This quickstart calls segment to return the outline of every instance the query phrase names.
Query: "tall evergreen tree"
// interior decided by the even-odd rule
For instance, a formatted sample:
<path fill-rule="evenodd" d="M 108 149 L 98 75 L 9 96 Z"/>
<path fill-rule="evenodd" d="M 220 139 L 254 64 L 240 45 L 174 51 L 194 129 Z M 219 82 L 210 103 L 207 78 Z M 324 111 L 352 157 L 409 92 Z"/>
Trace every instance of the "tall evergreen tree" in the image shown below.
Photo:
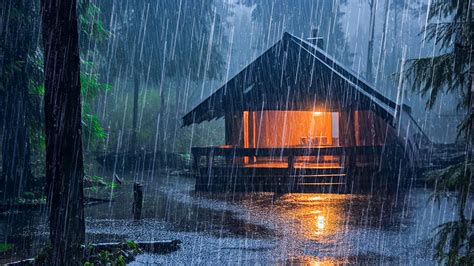
<path fill-rule="evenodd" d="M 128 78 L 133 89 L 133 117 L 129 151 L 135 151 L 137 143 L 139 94 L 145 80 L 147 86 L 155 86 L 159 88 L 159 95 L 162 100 L 158 112 L 163 125 L 166 86 L 164 81 L 168 78 L 197 80 L 201 79 L 213 79 L 220 76 L 224 63 L 220 51 L 220 46 L 225 44 L 225 35 L 222 21 L 217 13 L 213 0 L 194 1 L 190 0 L 173 1 L 155 0 L 132 1 L 122 0 L 103 1 L 99 5 L 104 12 L 104 19 L 110 27 L 111 36 L 106 49 L 109 62 L 105 71 L 111 78 Z M 183 97 L 180 86 L 177 86 L 174 97 L 178 99 Z M 164 139 L 164 133 L 161 128 L 160 139 Z"/>
<path fill-rule="evenodd" d="M 472 12 L 471 1 L 467 0 L 435 0 L 429 8 L 428 21 L 430 21 L 423 33 L 425 37 L 425 41 L 434 41 L 438 47 L 439 54 L 422 58 L 407 61 L 408 68 L 405 72 L 407 78 L 413 82 L 413 91 L 429 97 L 425 107 L 429 109 L 433 107 L 440 93 L 449 92 L 457 93 L 459 97 L 458 107 L 466 111 L 465 119 L 459 126 L 459 134 L 463 136 L 466 140 L 471 141 L 473 136 L 472 132 L 473 116 L 471 108 L 472 102 L 472 78 L 470 72 L 472 65 L 472 51 L 474 43 L 474 24 Z"/>
<path fill-rule="evenodd" d="M 47 188 L 47 201 L 49 213 L 50 239 L 52 250 L 50 260 L 51 265 L 68 265 L 80 263 L 82 254 L 80 247 L 85 241 L 85 230 L 83 196 L 83 164 L 81 126 L 81 93 L 78 24 L 76 9 L 76 0 L 41 0 L 42 22 L 42 31 L 44 50 L 45 97 L 44 104 L 46 140 L 46 166 Z"/>
<path fill-rule="evenodd" d="M 2 48 L 0 52 L 0 92 L 2 104 L 0 104 L 0 117 L 2 129 L 0 133 L 2 137 L 2 168 L 0 189 L 3 193 L 2 200 L 11 199 L 20 196 L 25 189 L 25 185 L 31 182 L 32 176 L 30 168 L 30 147 L 28 127 L 28 110 L 30 106 L 28 99 L 29 78 L 28 78 L 31 64 L 29 63 L 31 54 L 35 51 L 35 5 L 26 0 L 5 0 L 0 3 L 0 44 Z"/>
<path fill-rule="evenodd" d="M 474 72 L 473 68 L 474 38 L 474 25 L 473 2 L 469 0 L 434 0 L 429 8 L 428 21 L 424 34 L 425 40 L 434 41 L 439 48 L 439 54 L 433 56 L 407 61 L 408 67 L 405 74 L 413 83 L 413 90 L 427 97 L 426 109 L 432 108 L 441 93 L 450 92 L 458 94 L 458 108 L 465 113 L 464 119 L 458 126 L 459 137 L 464 138 L 466 157 L 464 162 L 431 173 L 428 175 L 438 183 L 436 193 L 441 193 L 446 189 L 457 190 L 458 205 L 457 209 L 459 220 L 446 223 L 438 227 L 436 233 L 435 256 L 441 263 L 467 265 L 472 265 L 474 261 L 474 238 L 473 217 L 466 216 L 465 209 L 468 197 L 472 192 L 474 169 L 473 147 L 474 131 Z"/>

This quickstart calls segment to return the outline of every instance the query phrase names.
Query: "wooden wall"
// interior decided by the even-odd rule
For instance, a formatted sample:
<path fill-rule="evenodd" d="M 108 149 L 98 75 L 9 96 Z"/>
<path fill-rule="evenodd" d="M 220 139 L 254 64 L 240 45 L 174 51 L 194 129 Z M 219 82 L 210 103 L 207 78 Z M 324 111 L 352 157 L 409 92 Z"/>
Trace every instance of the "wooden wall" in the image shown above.
<path fill-rule="evenodd" d="M 257 147 L 264 148 L 298 146 L 302 146 L 302 138 L 313 138 L 324 135 L 327 139 L 327 145 L 337 145 L 337 141 L 334 143 L 332 130 L 333 126 L 332 112 L 323 112 L 317 115 L 309 111 L 267 111 L 259 112 L 246 111 L 241 113 L 229 114 L 225 116 L 226 145 L 242 147 Z M 381 145 L 396 138 L 394 131 L 387 123 L 373 112 L 369 111 L 346 111 L 338 113 L 339 146 L 364 146 Z"/>

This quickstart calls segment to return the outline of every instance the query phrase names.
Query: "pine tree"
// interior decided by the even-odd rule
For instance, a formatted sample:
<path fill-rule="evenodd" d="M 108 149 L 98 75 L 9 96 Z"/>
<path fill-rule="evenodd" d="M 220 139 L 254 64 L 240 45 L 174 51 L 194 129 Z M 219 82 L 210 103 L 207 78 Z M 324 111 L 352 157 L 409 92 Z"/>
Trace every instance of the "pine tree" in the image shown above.
<path fill-rule="evenodd" d="M 426 104 L 426 109 L 431 109 L 434 105 L 439 94 L 447 92 L 457 93 L 459 97 L 458 108 L 466 113 L 463 120 L 458 126 L 458 137 L 463 138 L 466 144 L 466 158 L 464 162 L 436 171 L 428 173 L 428 177 L 437 183 L 437 188 L 434 196 L 438 196 L 446 190 L 457 190 L 458 205 L 457 209 L 459 220 L 446 223 L 441 225 L 436 229 L 435 242 L 435 256 L 441 263 L 467 265 L 472 265 L 474 261 L 474 232 L 472 217 L 466 217 L 465 208 L 468 197 L 472 190 L 472 181 L 474 173 L 474 166 L 472 154 L 474 130 L 474 81 L 473 59 L 474 39 L 474 26 L 473 3 L 469 0 L 435 0 L 429 7 L 428 19 L 430 22 L 423 33 L 426 41 L 434 41 L 440 48 L 440 55 L 410 60 L 405 74 L 413 83 L 413 90 L 418 93 L 429 98 Z"/>
<path fill-rule="evenodd" d="M 46 142 L 46 156 L 47 200 L 49 215 L 50 239 L 52 250 L 50 258 L 50 265 L 69 265 L 81 263 L 81 246 L 85 240 L 85 229 L 83 195 L 83 178 L 84 174 L 82 148 L 81 119 L 81 93 L 78 22 L 76 11 L 76 0 L 41 0 L 42 28 L 44 51 L 45 94 L 44 99 Z"/>
<path fill-rule="evenodd" d="M 31 185 L 32 175 L 30 168 L 30 146 L 28 124 L 28 116 L 30 104 L 28 97 L 29 89 L 29 79 L 25 78 L 29 76 L 30 70 L 30 58 L 35 49 L 34 33 L 35 23 L 34 19 L 35 5 L 25 0 L 4 0 L 0 5 L 1 18 L 0 25 L 0 44 L 1 48 L 0 57 L 0 96 L 2 100 L 0 107 L 0 117 L 2 128 L 2 168 L 0 189 L 3 193 L 1 200 L 11 200 L 20 196 L 25 190 L 27 185 Z"/>

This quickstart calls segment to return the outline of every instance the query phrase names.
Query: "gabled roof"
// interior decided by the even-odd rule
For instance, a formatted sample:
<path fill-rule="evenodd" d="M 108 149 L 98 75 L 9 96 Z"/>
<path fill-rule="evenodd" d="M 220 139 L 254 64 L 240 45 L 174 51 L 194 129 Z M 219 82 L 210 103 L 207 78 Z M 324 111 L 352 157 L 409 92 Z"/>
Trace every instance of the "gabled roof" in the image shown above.
<path fill-rule="evenodd" d="M 281 39 L 210 96 L 183 117 L 183 126 L 219 118 L 224 116 L 226 112 L 239 112 L 245 110 L 309 110 L 321 107 L 327 110 L 339 110 L 343 108 L 351 108 L 361 110 L 373 110 L 381 116 L 391 122 L 397 110 L 409 111 L 409 107 L 400 108 L 396 103 L 386 97 L 358 75 L 338 62 L 316 46 L 288 33 L 284 33 Z"/>

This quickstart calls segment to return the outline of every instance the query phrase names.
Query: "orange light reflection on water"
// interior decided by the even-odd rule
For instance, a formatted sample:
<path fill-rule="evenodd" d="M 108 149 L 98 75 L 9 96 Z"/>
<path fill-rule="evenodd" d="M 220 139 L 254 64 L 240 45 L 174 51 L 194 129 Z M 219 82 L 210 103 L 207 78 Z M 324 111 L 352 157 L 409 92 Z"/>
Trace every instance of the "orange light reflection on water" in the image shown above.
<path fill-rule="evenodd" d="M 344 207 L 355 196 L 351 195 L 337 194 L 286 194 L 280 198 L 282 204 L 286 206 L 281 214 L 286 219 L 293 219 L 296 227 L 297 233 L 301 234 L 304 238 L 318 240 L 319 242 L 326 243 L 329 241 L 327 237 L 344 229 L 342 228 L 345 218 Z"/>
<path fill-rule="evenodd" d="M 324 266 L 341 265 L 346 264 L 349 262 L 347 260 L 333 259 L 335 258 L 325 257 L 319 257 L 305 256 L 301 256 L 303 257 L 299 257 L 291 259 L 287 262 L 287 264 L 294 265 L 301 265 L 320 266 Z"/>

